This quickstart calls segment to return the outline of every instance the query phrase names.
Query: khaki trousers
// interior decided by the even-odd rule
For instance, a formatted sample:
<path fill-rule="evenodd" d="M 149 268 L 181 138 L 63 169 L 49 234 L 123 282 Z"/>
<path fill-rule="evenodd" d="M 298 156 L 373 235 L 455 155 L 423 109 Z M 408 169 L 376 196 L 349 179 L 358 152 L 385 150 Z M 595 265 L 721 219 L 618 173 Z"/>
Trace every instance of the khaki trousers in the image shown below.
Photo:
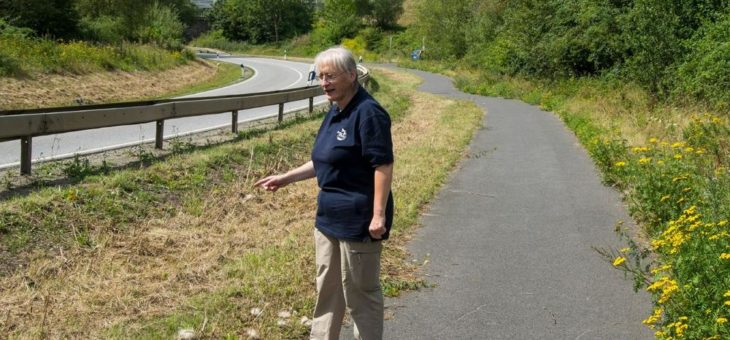
<path fill-rule="evenodd" d="M 382 248 L 382 242 L 354 242 L 338 240 L 327 236 L 315 229 L 315 237 L 317 276 L 316 280 L 317 292 L 317 297 L 311 333 L 311 339 L 324 340 L 338 340 L 346 308 L 349 310 L 354 323 L 354 335 L 356 339 L 371 340 L 381 340 L 383 335 L 384 301 L 379 280 L 380 272 L 380 259 Z"/>

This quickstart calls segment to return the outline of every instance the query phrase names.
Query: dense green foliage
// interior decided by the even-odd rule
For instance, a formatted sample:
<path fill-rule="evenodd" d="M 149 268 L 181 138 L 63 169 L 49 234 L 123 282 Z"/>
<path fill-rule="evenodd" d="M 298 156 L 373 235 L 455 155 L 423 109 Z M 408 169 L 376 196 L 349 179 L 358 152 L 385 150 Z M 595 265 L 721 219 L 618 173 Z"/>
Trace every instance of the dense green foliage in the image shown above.
<path fill-rule="evenodd" d="M 277 42 L 283 39 L 287 39 L 299 34 L 305 33 L 311 29 L 313 6 L 312 2 L 300 0 L 220 0 L 215 3 L 210 15 L 214 28 L 220 29 L 225 37 L 232 40 L 246 41 L 252 43 Z"/>
<path fill-rule="evenodd" d="M 498 0 L 489 2 L 476 0 L 424 0 L 419 2 L 417 19 L 408 32 L 402 34 L 409 42 L 400 53 L 405 54 L 424 39 L 426 43 L 426 57 L 438 60 L 461 60 L 468 65 L 503 74 L 557 78 L 588 76 L 617 77 L 640 84 L 658 98 L 684 100 L 687 94 L 723 110 L 730 109 L 727 98 L 728 81 L 730 74 L 729 32 L 728 28 L 730 1 L 724 0 L 568 0 Z"/>
<path fill-rule="evenodd" d="M 163 47 L 179 49 L 182 45 L 183 35 L 185 27 L 193 23 L 197 12 L 189 0 L 157 0 L 153 2 L 144 0 L 4 0 L 0 4 L 0 18 L 13 26 L 31 29 L 36 36 L 54 39 L 73 40 L 88 40 L 107 43 L 119 43 L 123 41 L 131 41 L 155 44 Z"/>
<path fill-rule="evenodd" d="M 307 54 L 335 44 L 341 43 L 343 39 L 356 37 L 363 28 L 379 31 L 395 27 L 398 19 L 403 12 L 403 0 L 326 0 L 322 1 L 300 0 L 257 1 L 245 0 L 218 0 L 209 16 L 213 28 L 217 31 L 209 34 L 214 37 L 222 36 L 228 40 L 241 41 L 252 44 L 273 43 L 279 44 L 291 38 L 311 32 L 304 40 L 308 46 L 303 49 Z M 211 41 L 207 36 L 201 41 Z M 382 40 L 382 36 L 378 36 L 377 40 Z M 220 42 L 218 38 L 213 39 Z"/>
<path fill-rule="evenodd" d="M 0 4 L 0 76 L 30 76 L 40 73 L 85 73 L 106 70 L 158 70 L 170 68 L 193 59 L 192 55 L 182 50 L 185 30 L 196 18 L 196 10 L 189 0 L 157 0 L 153 2 L 142 0 L 2 0 Z"/>
<path fill-rule="evenodd" d="M 45 35 L 60 38 L 71 38 L 77 35 L 77 28 L 80 18 L 77 11 L 74 8 L 74 0 L 4 0 L 0 2 L 0 19 L 6 19 L 12 25 L 31 29 L 41 35 Z"/>

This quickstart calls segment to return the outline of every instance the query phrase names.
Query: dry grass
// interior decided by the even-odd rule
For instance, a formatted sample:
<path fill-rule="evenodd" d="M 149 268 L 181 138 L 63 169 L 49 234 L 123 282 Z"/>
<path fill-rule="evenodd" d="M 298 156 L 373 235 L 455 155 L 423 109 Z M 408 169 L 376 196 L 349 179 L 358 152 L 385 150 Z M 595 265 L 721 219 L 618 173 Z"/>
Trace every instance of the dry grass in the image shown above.
<path fill-rule="evenodd" d="M 40 75 L 33 79 L 2 78 L 0 85 L 0 110 L 22 109 L 59 106 L 76 105 L 79 98 L 86 104 L 115 102 L 157 97 L 210 80 L 218 76 L 221 70 L 215 63 L 199 60 L 166 71 L 150 72 L 104 72 L 81 75 L 60 75 L 54 74 Z"/>
<path fill-rule="evenodd" d="M 306 338 L 307 327 L 299 323 L 299 316 L 310 316 L 314 291 L 312 228 L 317 188 L 313 181 L 297 183 L 274 194 L 252 190 L 251 182 L 267 173 L 282 171 L 306 161 L 319 121 L 310 121 L 216 149 L 177 157 L 144 170 L 152 173 L 185 175 L 186 164 L 206 163 L 220 154 L 242 154 L 247 161 L 216 166 L 206 175 L 207 189 L 182 192 L 167 214 L 151 216 L 119 232 L 113 232 L 117 227 L 100 218 L 93 229 L 94 246 L 65 249 L 43 249 L 27 255 L 33 259 L 26 268 L 20 268 L 12 275 L 0 278 L 0 305 L 4 306 L 0 320 L 0 332 L 6 336 L 22 338 L 169 338 L 182 328 L 191 328 L 207 337 L 245 336 L 247 328 L 254 329 L 264 338 Z M 396 196 L 396 229 L 386 246 L 383 269 L 384 279 L 407 283 L 417 280 L 416 267 L 408 264 L 404 246 L 417 222 L 417 217 L 461 156 L 483 113 L 474 106 L 414 92 L 416 77 L 382 69 L 376 76 L 389 78 L 388 83 L 400 84 L 392 92 L 410 99 L 409 111 L 392 126 L 397 159 L 393 190 Z M 295 316 L 284 326 L 277 325 L 280 310 L 291 311 Z M 248 312 L 253 307 L 264 311 L 258 317 Z"/>

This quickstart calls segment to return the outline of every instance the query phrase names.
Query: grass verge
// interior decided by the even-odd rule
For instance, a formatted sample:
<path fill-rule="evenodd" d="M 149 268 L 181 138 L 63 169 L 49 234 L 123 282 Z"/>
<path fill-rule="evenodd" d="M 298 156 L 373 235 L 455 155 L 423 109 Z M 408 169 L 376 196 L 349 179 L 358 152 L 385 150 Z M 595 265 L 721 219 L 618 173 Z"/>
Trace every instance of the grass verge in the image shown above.
<path fill-rule="evenodd" d="M 224 62 L 220 62 L 216 67 L 218 68 L 214 77 L 205 81 L 188 86 L 166 93 L 162 95 L 149 98 L 150 99 L 161 99 L 172 98 L 211 90 L 227 86 L 251 78 L 254 74 L 253 70 L 246 68 L 245 77 L 242 77 L 241 67 L 238 65 Z"/>
<path fill-rule="evenodd" d="M 408 65 L 454 75 L 457 86 L 472 93 L 521 99 L 554 112 L 572 129 L 586 148 L 603 174 L 604 181 L 622 191 L 632 216 L 642 226 L 643 234 L 636 238 L 617 221 L 619 235 L 627 239 L 631 247 L 624 249 L 598 249 L 616 268 L 632 273 L 637 289 L 643 288 L 652 293 L 655 309 L 642 323 L 655 330 L 657 338 L 723 339 L 730 338 L 730 215 L 730 121 L 726 112 L 711 112 L 701 107 L 676 107 L 657 102 L 640 89 L 608 79 L 585 79 L 557 80 L 550 82 L 504 77 L 472 70 L 446 71 L 444 65 L 412 62 Z"/>
<path fill-rule="evenodd" d="M 200 337 L 239 338 L 254 333 L 264 339 L 305 338 L 308 332 L 307 319 L 313 307 L 314 281 L 312 230 L 317 188 L 313 181 L 297 183 L 274 194 L 252 190 L 253 181 L 267 174 L 283 171 L 306 161 L 320 121 L 316 119 L 295 120 L 278 129 L 248 131 L 233 143 L 178 154 L 141 169 L 114 171 L 105 176 L 90 176 L 73 185 L 47 188 L 0 203 L 0 268 L 0 302 L 6 312 L 0 318 L 0 332 L 10 337 L 171 338 L 182 329 L 190 329 Z M 374 72 L 373 92 L 393 118 L 393 136 L 397 162 L 393 186 L 397 210 L 392 238 L 386 244 L 382 281 L 388 296 L 426 284 L 415 276 L 417 267 L 406 260 L 405 244 L 418 221 L 418 216 L 461 157 L 483 114 L 476 106 L 415 92 L 417 77 L 380 69 Z"/>

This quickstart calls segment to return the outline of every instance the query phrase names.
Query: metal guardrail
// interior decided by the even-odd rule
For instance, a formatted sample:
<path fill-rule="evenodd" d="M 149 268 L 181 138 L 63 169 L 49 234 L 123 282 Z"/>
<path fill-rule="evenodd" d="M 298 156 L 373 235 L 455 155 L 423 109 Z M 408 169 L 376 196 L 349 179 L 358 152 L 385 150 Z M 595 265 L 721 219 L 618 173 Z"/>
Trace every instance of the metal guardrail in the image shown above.
<path fill-rule="evenodd" d="M 309 98 L 309 113 L 313 112 L 313 98 L 323 94 L 321 87 L 316 85 L 295 89 L 239 95 L 132 102 L 111 104 L 93 105 L 85 107 L 62 107 L 24 110 L 0 111 L 0 142 L 21 139 L 21 154 L 20 173 L 26 175 L 31 173 L 32 138 L 45 135 L 99 128 L 156 122 L 155 148 L 163 149 L 163 139 L 164 121 L 168 119 L 231 112 L 232 118 L 231 128 L 233 133 L 238 133 L 238 111 L 278 104 L 278 121 L 282 122 L 284 113 L 284 104 Z M 363 85 L 369 81 L 369 70 L 358 64 L 358 79 Z"/>

